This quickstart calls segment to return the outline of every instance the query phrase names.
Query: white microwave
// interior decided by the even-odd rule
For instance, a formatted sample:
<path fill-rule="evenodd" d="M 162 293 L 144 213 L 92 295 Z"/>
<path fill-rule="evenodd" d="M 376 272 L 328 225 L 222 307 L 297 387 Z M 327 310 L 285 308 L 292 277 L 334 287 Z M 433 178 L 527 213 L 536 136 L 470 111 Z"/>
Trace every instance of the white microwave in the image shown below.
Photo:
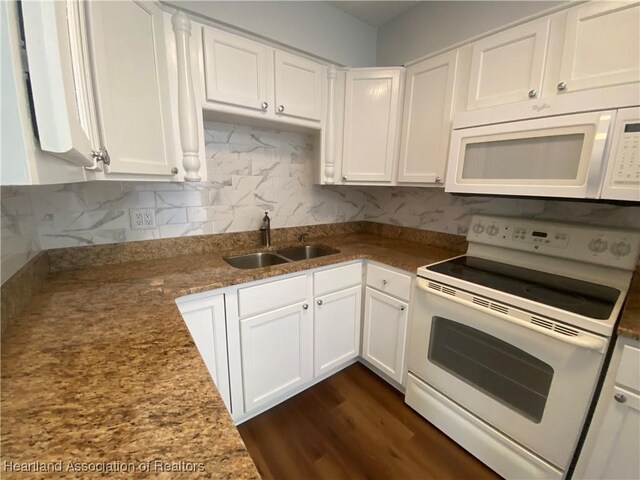
<path fill-rule="evenodd" d="M 445 191 L 453 193 L 470 193 L 524 196 L 557 197 L 640 201 L 640 107 L 570 114 L 463 128 L 456 128 L 452 131 Z"/>

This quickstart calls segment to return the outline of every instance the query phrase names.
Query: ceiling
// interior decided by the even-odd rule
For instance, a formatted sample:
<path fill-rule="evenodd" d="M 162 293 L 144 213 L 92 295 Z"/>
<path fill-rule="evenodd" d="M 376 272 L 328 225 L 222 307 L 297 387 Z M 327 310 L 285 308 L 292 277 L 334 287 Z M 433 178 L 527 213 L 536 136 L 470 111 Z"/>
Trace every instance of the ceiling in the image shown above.
<path fill-rule="evenodd" d="M 359 1 L 328 1 L 327 3 L 361 20 L 370 25 L 378 27 L 382 25 L 401 14 L 419 2 L 417 1 Z"/>

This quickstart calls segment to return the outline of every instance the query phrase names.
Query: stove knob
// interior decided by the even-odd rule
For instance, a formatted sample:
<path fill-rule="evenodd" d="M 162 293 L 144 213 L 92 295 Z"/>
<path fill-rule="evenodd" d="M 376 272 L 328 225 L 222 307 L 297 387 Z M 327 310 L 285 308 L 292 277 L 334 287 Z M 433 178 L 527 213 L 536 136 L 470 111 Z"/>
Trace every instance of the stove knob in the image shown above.
<path fill-rule="evenodd" d="M 499 231 L 499 228 L 495 225 L 489 225 L 491 226 L 487 227 L 487 234 L 491 236 L 495 236 Z"/>
<path fill-rule="evenodd" d="M 479 234 L 483 233 L 485 229 L 485 227 L 480 223 L 476 223 L 478 224 L 473 225 L 472 230 L 474 233 Z"/>
<path fill-rule="evenodd" d="M 600 253 L 605 251 L 608 247 L 608 242 L 603 240 L 599 238 L 594 238 L 589 242 L 588 247 L 591 252 L 596 253 Z"/>
<path fill-rule="evenodd" d="M 625 256 L 629 254 L 631 250 L 631 246 L 629 243 L 623 242 L 616 242 L 618 243 L 614 243 L 611 247 L 611 252 L 613 255 L 617 257 L 621 257 Z"/>

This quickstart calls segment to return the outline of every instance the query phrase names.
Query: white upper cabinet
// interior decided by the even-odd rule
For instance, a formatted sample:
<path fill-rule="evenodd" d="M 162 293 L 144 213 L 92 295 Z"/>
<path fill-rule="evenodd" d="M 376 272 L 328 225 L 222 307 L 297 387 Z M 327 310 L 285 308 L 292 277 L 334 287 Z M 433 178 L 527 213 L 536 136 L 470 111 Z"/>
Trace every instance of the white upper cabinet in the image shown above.
<path fill-rule="evenodd" d="M 346 78 L 343 147 L 342 158 L 342 182 L 391 182 L 396 164 L 399 122 L 402 68 L 377 69 L 352 69 L 347 72 Z"/>
<path fill-rule="evenodd" d="M 323 113 L 323 95 L 326 83 L 326 67 L 316 62 L 272 48 L 264 44 L 239 36 L 207 27 L 203 27 L 204 87 L 205 106 L 211 110 L 310 126 L 319 129 Z"/>
<path fill-rule="evenodd" d="M 536 98 L 541 90 L 549 32 L 550 18 L 543 18 L 507 30 L 475 42 L 473 47 L 467 110 L 521 101 L 531 98 Z"/>
<path fill-rule="evenodd" d="M 125 1 L 121 2 L 87 2 L 97 102 L 102 143 L 107 150 L 110 160 L 107 172 L 118 174 L 138 174 L 172 176 L 176 161 L 173 140 L 172 119 L 170 102 L 163 12 L 152 2 Z"/>
<path fill-rule="evenodd" d="M 325 67 L 317 63 L 280 51 L 275 51 L 275 107 L 278 115 L 298 117 L 313 120 L 320 120 L 322 113 L 322 101 L 324 78 L 326 78 Z"/>
<path fill-rule="evenodd" d="M 439 185 L 443 183 L 445 173 L 451 121 L 453 112 L 454 90 L 458 58 L 458 51 L 450 52 L 423 61 L 407 68 L 405 89 L 399 166 L 397 180 L 400 182 L 434 184 Z"/>
<path fill-rule="evenodd" d="M 640 5 L 637 1 L 629 2 L 599 2 L 582 4 L 567 11 L 566 25 L 560 75 L 557 81 L 557 90 L 561 93 L 626 84 L 640 81 Z"/>
<path fill-rule="evenodd" d="M 206 101 L 227 104 L 266 112 L 272 102 L 272 64 L 271 59 L 272 49 L 263 44 L 252 41 L 242 37 L 209 28 L 203 28 L 203 44 L 205 79 Z"/>

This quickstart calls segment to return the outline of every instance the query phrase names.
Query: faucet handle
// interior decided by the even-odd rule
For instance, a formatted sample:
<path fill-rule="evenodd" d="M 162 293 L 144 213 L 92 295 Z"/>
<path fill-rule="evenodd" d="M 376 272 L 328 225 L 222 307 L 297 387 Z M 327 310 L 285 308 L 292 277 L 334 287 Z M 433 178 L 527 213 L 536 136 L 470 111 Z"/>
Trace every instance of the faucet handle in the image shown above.
<path fill-rule="evenodd" d="M 307 240 L 308 235 L 305 231 L 305 233 L 302 233 L 299 238 L 300 242 L 304 244 Z"/>

